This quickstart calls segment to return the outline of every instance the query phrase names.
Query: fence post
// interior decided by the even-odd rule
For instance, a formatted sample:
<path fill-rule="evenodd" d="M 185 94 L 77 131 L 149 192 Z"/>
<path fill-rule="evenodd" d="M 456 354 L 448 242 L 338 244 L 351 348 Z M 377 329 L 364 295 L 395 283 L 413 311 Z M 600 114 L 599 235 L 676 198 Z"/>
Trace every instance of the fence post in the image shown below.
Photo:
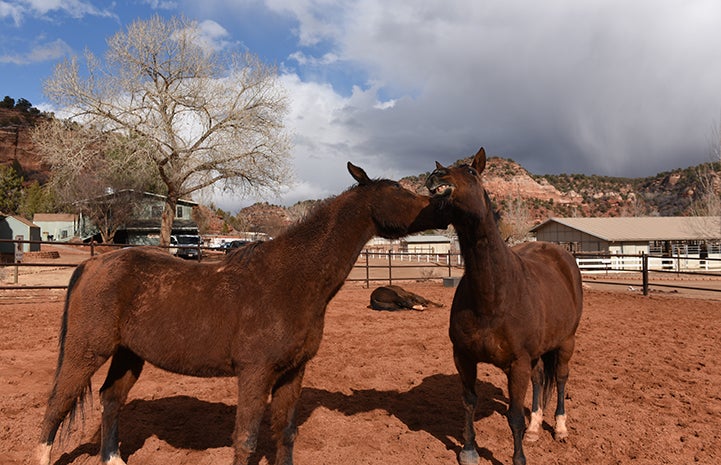
<path fill-rule="evenodd" d="M 91 237 L 90 246 L 90 256 L 93 257 L 94 255 L 94 244 L 95 242 L 93 237 Z"/>
<path fill-rule="evenodd" d="M 388 275 L 389 285 L 392 285 L 392 252 L 390 249 L 388 252 Z"/>
<path fill-rule="evenodd" d="M 369 289 L 369 284 L 370 280 L 369 275 L 369 251 L 367 250 L 363 253 L 365 253 L 365 261 L 366 281 L 366 288 Z"/>
<path fill-rule="evenodd" d="M 642 265 L 642 283 L 643 295 L 646 296 L 648 295 L 648 271 L 649 273 L 648 266 L 648 255 L 641 251 Z"/>
<path fill-rule="evenodd" d="M 449 250 L 447 254 L 448 275 L 448 277 L 452 277 L 451 255 L 451 251 Z"/>
<path fill-rule="evenodd" d="M 19 275 L 19 264 L 22 260 L 23 256 L 23 242 L 17 241 L 19 242 L 13 242 L 14 256 L 14 260 L 13 260 L 15 264 L 14 269 L 14 276 L 13 283 L 18 285 Z M 23 236 L 19 236 L 15 238 L 22 240 Z"/>

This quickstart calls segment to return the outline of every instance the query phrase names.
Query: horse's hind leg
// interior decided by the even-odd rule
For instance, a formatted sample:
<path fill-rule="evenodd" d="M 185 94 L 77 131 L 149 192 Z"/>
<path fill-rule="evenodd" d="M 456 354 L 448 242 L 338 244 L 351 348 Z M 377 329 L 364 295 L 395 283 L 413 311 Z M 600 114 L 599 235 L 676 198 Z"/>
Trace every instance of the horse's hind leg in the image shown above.
<path fill-rule="evenodd" d="M 534 442 L 538 440 L 540 436 L 540 432 L 543 420 L 543 407 L 541 398 L 543 394 L 543 362 L 539 359 L 532 368 L 532 373 L 531 377 L 532 385 L 532 399 L 531 418 L 523 439 L 528 442 Z"/>
<path fill-rule="evenodd" d="M 144 361 L 133 352 L 121 346 L 113 357 L 106 379 L 100 390 L 102 410 L 101 443 L 101 458 L 104 463 L 116 465 L 124 465 L 119 453 L 118 422 L 119 412 L 127 398 L 129 391 L 140 375 Z"/>
<path fill-rule="evenodd" d="M 480 459 L 476 449 L 475 439 L 474 418 L 478 398 L 475 388 L 477 373 L 477 363 L 473 360 L 463 356 L 454 351 L 454 361 L 460 376 L 463 388 L 464 417 L 463 448 L 459 455 L 459 461 L 461 465 L 474 465 L 478 463 Z"/>
<path fill-rule="evenodd" d="M 67 343 L 63 355 L 59 361 L 59 365 L 41 426 L 40 444 L 37 450 L 37 460 L 40 465 L 48 465 L 50 461 L 51 448 L 61 424 L 68 414 L 82 403 L 86 390 L 90 388 L 90 381 L 93 374 L 108 358 L 100 356 L 87 357 L 74 353 Z"/>
<path fill-rule="evenodd" d="M 565 441 L 568 436 L 568 432 L 566 424 L 565 399 L 565 389 L 566 383 L 569 377 L 569 362 L 574 350 L 575 344 L 575 336 L 572 336 L 564 342 L 558 350 L 557 369 L 556 373 L 557 403 L 555 414 L 555 439 L 559 441 Z"/>
<path fill-rule="evenodd" d="M 294 441 L 297 434 L 297 427 L 295 422 L 296 406 L 301 393 L 301 388 L 305 365 L 283 376 L 274 389 L 271 405 L 271 428 L 277 447 L 275 465 L 292 465 Z"/>

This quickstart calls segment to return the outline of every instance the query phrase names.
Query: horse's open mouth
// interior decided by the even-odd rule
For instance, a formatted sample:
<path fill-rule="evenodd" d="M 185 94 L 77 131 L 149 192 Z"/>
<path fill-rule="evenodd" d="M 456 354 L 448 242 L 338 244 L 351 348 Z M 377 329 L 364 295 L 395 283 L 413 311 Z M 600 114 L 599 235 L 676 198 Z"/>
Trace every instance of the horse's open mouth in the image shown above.
<path fill-rule="evenodd" d="M 434 196 L 450 196 L 456 187 L 448 184 L 440 184 L 429 188 L 430 193 Z"/>

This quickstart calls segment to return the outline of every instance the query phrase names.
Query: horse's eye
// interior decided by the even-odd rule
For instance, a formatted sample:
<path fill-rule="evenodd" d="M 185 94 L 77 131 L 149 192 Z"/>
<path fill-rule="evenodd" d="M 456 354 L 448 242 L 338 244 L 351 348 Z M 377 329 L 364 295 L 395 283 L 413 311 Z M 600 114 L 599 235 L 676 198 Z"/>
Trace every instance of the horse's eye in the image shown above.
<path fill-rule="evenodd" d="M 478 173 L 474 168 L 470 167 L 468 167 L 468 173 L 472 175 L 473 176 L 477 176 L 478 174 Z"/>

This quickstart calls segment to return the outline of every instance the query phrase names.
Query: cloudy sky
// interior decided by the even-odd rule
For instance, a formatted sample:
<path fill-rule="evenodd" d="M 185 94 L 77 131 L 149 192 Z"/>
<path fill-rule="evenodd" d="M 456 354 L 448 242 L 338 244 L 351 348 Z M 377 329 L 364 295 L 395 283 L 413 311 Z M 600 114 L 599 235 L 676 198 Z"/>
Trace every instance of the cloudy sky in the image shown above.
<path fill-rule="evenodd" d="M 448 164 L 484 146 L 489 154 L 514 159 L 533 173 L 578 173 L 623 176 L 646 176 L 711 160 L 712 145 L 721 124 L 721 3 L 717 0 L 562 0 L 530 1 L 506 0 L 200 0 L 139 0 L 115 3 L 85 0 L 0 0 L 0 96 L 23 97 L 41 109 L 49 109 L 41 86 L 59 60 L 87 49 L 102 56 L 107 39 L 134 21 L 158 14 L 168 17 L 181 14 L 198 21 L 215 44 L 246 49 L 279 67 L 292 104 L 287 126 L 294 133 L 293 164 L 295 183 L 281 198 L 268 198 L 271 203 L 293 204 L 297 200 L 335 195 L 353 183 L 344 166 L 349 160 L 364 167 L 370 176 L 396 178 L 432 170 L 434 159 Z M 217 200 L 220 207 L 233 211 L 252 201 L 230 197 Z"/>

